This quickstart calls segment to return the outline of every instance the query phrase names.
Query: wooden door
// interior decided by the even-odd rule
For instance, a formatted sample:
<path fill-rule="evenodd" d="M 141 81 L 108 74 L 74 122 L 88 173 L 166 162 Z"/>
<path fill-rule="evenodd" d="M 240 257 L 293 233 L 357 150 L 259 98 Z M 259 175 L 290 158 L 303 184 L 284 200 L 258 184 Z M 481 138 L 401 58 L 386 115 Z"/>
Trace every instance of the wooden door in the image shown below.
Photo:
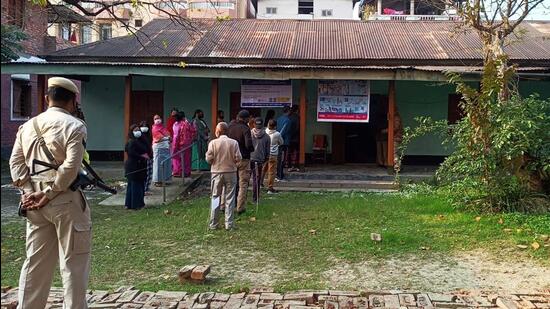
<path fill-rule="evenodd" d="M 242 109 L 240 105 L 241 101 L 241 93 L 239 92 L 231 92 L 230 95 L 230 117 L 228 120 L 227 116 L 225 120 L 228 124 L 231 120 L 235 119 L 239 111 Z M 259 108 L 246 108 L 250 113 L 251 117 L 261 117 L 261 109 Z"/>
<path fill-rule="evenodd" d="M 150 125 L 152 124 L 154 115 L 157 114 L 163 117 L 164 112 L 163 103 L 163 91 L 132 91 L 132 105 L 130 119 L 130 124 L 136 124 L 144 120 Z"/>
<path fill-rule="evenodd" d="M 332 154 L 331 156 L 333 164 L 341 164 L 345 163 L 345 151 L 346 129 L 344 123 L 334 122 L 332 125 Z"/>

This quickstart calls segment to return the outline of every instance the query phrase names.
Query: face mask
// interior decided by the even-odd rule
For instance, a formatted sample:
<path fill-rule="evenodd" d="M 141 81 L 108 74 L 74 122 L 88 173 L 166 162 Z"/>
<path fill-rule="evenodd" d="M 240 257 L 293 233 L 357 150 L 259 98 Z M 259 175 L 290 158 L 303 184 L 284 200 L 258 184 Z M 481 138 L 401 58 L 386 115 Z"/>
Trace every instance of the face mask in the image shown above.
<path fill-rule="evenodd" d="M 140 128 L 141 132 L 145 133 L 148 132 L 149 128 L 147 127 L 142 127 Z"/>
<path fill-rule="evenodd" d="M 154 122 L 157 126 L 158 125 L 162 123 L 162 120 L 160 119 L 155 119 Z"/>
<path fill-rule="evenodd" d="M 140 131 L 133 131 L 133 134 L 135 138 L 140 138 L 142 136 L 142 132 Z"/>

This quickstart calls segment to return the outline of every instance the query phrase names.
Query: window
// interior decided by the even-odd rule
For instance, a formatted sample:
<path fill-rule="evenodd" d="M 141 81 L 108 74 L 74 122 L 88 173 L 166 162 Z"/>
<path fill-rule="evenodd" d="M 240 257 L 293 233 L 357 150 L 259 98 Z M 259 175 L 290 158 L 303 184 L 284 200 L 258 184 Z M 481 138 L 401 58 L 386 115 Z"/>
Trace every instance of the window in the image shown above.
<path fill-rule="evenodd" d="M 26 1 L 16 0 L 9 0 L 8 7 L 8 11 L 7 22 L 10 24 L 17 26 L 21 28 L 23 27 L 23 14 L 25 7 L 24 7 Z M 4 8 L 2 8 L 2 11 L 4 11 Z M 4 17 L 1 18 L 4 19 Z"/>
<path fill-rule="evenodd" d="M 266 14 L 277 14 L 277 8 L 275 7 L 266 7 Z"/>
<path fill-rule="evenodd" d="M 459 106 L 462 100 L 462 96 L 459 94 L 449 94 L 448 99 L 448 123 L 451 124 L 455 124 L 464 117 L 463 109 Z"/>
<path fill-rule="evenodd" d="M 331 13 L 333 12 L 332 9 L 325 9 L 327 10 L 322 10 L 322 16 L 325 17 L 330 17 L 334 14 Z"/>
<path fill-rule="evenodd" d="M 31 101 L 31 90 L 30 75 L 12 75 L 11 85 L 12 83 L 11 92 L 11 120 L 25 120 L 30 118 L 32 112 Z"/>
<path fill-rule="evenodd" d="M 312 14 L 313 12 L 313 0 L 308 0 L 310 1 L 299 1 L 298 4 L 298 14 Z"/>
<path fill-rule="evenodd" d="M 62 24 L 60 28 L 60 36 L 62 39 L 67 41 L 70 40 L 71 32 L 70 24 Z"/>
<path fill-rule="evenodd" d="M 222 2 L 210 1 L 208 2 L 195 2 L 189 3 L 189 8 L 192 9 L 234 9 L 234 3 L 226 2 Z"/>
<path fill-rule="evenodd" d="M 112 36 L 112 28 L 111 24 L 101 24 L 99 28 L 100 40 L 107 40 L 111 38 Z"/>
<path fill-rule="evenodd" d="M 141 19 L 137 19 L 133 22 L 135 23 L 135 27 L 142 27 L 143 23 L 143 20 Z"/>
<path fill-rule="evenodd" d="M 81 37 L 82 39 L 82 44 L 86 44 L 92 42 L 92 29 L 91 25 L 83 25 L 81 29 L 82 33 Z"/>

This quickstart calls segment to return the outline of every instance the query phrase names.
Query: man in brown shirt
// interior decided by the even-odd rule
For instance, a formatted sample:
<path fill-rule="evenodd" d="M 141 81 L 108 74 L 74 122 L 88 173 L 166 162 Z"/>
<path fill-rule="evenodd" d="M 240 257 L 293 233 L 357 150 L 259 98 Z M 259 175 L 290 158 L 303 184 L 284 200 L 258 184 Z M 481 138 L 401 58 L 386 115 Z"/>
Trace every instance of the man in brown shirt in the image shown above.
<path fill-rule="evenodd" d="M 212 192 L 211 203 L 211 213 L 209 227 L 211 229 L 217 229 L 219 218 L 218 214 L 223 194 L 225 198 L 224 206 L 225 210 L 225 226 L 226 230 L 230 230 L 234 228 L 234 222 L 235 194 L 237 179 L 237 165 L 241 162 L 242 158 L 237 141 L 227 137 L 228 126 L 226 122 L 221 122 L 216 127 L 215 134 L 217 138 L 211 141 L 206 152 L 206 160 L 211 166 L 211 188 Z"/>

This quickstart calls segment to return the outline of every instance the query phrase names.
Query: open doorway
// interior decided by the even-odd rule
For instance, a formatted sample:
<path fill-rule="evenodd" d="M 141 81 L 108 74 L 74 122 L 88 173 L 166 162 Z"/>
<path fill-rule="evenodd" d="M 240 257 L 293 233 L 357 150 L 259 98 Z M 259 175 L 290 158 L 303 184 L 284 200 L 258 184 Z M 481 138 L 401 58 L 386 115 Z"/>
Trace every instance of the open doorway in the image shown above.
<path fill-rule="evenodd" d="M 231 120 L 236 119 L 238 112 L 242 109 L 241 104 L 241 93 L 239 92 L 231 92 L 230 95 L 230 117 L 228 120 L 226 117 L 226 121 L 229 123 Z M 253 117 L 261 117 L 261 109 L 259 108 L 246 108 L 249 112 L 252 118 Z"/>
<path fill-rule="evenodd" d="M 387 128 L 387 113 L 388 99 L 386 95 L 371 94 L 370 117 L 368 123 L 333 123 L 333 130 L 332 143 L 333 147 L 332 158 L 333 163 L 337 164 L 350 163 L 375 163 L 377 152 L 377 135 L 380 135 L 381 131 Z"/>

